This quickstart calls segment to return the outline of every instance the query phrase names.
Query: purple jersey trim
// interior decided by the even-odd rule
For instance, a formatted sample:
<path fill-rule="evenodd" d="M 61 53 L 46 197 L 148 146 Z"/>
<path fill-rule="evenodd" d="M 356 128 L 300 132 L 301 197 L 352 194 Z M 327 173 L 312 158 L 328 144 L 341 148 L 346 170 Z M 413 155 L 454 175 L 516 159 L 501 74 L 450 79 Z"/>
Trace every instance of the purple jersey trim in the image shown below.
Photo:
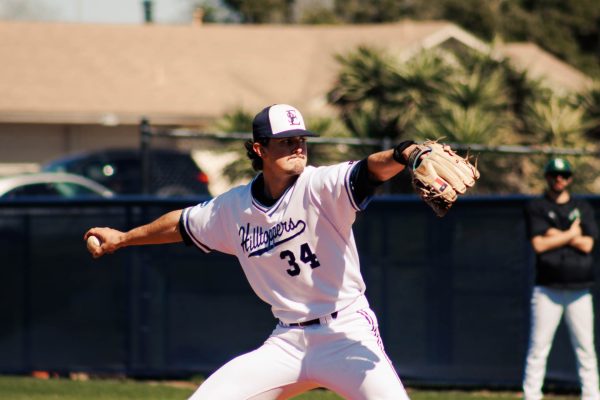
<path fill-rule="evenodd" d="M 268 208 L 264 207 L 262 204 L 257 201 L 252 197 L 252 205 L 257 209 L 263 213 L 266 213 L 268 210 Z"/>
<path fill-rule="evenodd" d="M 272 216 L 277 210 L 293 186 L 295 188 L 295 184 L 290 187 L 288 187 L 281 197 L 277 201 L 277 202 L 270 207 L 265 206 L 257 200 L 256 200 L 252 194 L 252 190 L 250 190 L 250 193 L 252 201 L 252 205 L 257 209 L 263 213 L 267 214 L 268 216 Z"/>
<path fill-rule="evenodd" d="M 355 203 L 354 197 L 352 191 L 350 187 L 350 179 L 351 171 L 357 166 L 353 166 L 349 168 L 348 167 L 344 180 L 344 187 L 346 191 L 348 197 L 352 206 L 356 211 L 360 211 L 362 210 L 356 202 Z M 348 163 L 351 165 L 355 162 L 353 161 L 352 161 Z"/>
<path fill-rule="evenodd" d="M 208 253 L 212 252 L 212 249 L 204 244 L 199 240 L 195 237 L 189 226 L 189 216 L 188 218 L 191 208 L 191 207 L 187 208 L 183 211 L 184 226 L 186 231 L 196 246 L 206 253 Z"/>
<path fill-rule="evenodd" d="M 376 339 L 379 348 L 383 351 L 384 351 L 383 343 L 380 336 L 378 329 L 373 320 L 369 314 L 363 310 L 359 310 L 358 313 L 362 315 L 368 322 L 371 328 L 371 332 Z"/>
<path fill-rule="evenodd" d="M 401 382 L 400 378 L 397 374 L 392 362 L 385 351 L 378 327 L 374 321 L 368 313 L 364 310 L 359 310 L 358 313 L 364 317 L 367 321 L 371 328 L 371 332 L 375 338 L 378 346 L 384 354 L 387 361 L 395 373 L 397 379 Z"/>

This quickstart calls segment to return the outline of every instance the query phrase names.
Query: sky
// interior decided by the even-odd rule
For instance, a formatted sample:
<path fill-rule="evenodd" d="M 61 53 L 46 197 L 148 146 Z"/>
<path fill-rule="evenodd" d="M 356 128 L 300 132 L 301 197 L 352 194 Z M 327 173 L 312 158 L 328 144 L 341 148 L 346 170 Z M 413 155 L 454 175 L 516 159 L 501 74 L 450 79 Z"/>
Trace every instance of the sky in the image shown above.
<path fill-rule="evenodd" d="M 0 19 L 10 19 L 96 23 L 142 23 L 144 19 L 142 0 L 0 0 Z M 187 14 L 191 8 L 192 0 L 152 0 L 154 5 L 154 21 L 158 23 L 176 23 L 191 19 Z"/>

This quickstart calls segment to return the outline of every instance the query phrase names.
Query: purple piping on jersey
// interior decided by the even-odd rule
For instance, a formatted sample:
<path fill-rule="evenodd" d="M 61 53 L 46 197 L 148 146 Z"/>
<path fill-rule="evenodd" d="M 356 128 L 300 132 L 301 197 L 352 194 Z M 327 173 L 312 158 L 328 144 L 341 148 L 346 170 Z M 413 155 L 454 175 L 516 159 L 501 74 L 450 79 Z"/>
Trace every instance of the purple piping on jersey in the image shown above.
<path fill-rule="evenodd" d="M 249 186 L 250 196 L 251 200 L 251 204 L 256 208 L 263 213 L 266 213 L 269 209 L 270 208 L 263 206 L 259 201 L 255 200 L 252 194 L 252 187 L 260 175 L 261 174 L 257 174 L 253 179 Z"/>
<path fill-rule="evenodd" d="M 401 382 L 400 378 L 396 372 L 396 371 L 384 348 L 379 332 L 378 328 L 375 324 L 371 316 L 364 310 L 358 310 L 357 312 L 365 318 L 371 327 L 371 331 L 377 340 L 377 344 L 385 356 L 387 361 L 390 365 L 395 374 L 397 379 Z"/>
<path fill-rule="evenodd" d="M 346 172 L 346 174 L 344 180 L 344 185 L 347 195 L 350 200 L 351 204 L 356 211 L 361 211 L 361 209 L 356 203 L 351 192 L 349 182 L 351 170 L 357 166 L 353 166 L 355 167 L 349 168 Z M 350 163 L 351 165 L 355 162 L 351 161 Z"/>
<path fill-rule="evenodd" d="M 263 213 L 268 213 L 267 215 L 270 217 L 276 212 L 278 208 L 282 203 L 288 192 L 289 192 L 291 188 L 290 186 L 272 207 L 266 207 L 263 205 L 251 195 L 252 203 L 255 207 L 256 208 Z M 292 186 L 292 187 L 295 186 L 295 182 Z"/>
<path fill-rule="evenodd" d="M 263 207 L 259 202 L 254 200 L 254 198 L 252 198 L 252 205 L 260 211 L 264 213 L 266 213 L 268 210 L 268 208 Z"/>
<path fill-rule="evenodd" d="M 184 224 L 186 231 L 190 237 L 199 248 L 206 253 L 211 253 L 212 249 L 204 244 L 199 240 L 195 237 L 189 226 L 189 219 L 188 217 L 191 207 L 190 208 L 186 208 L 183 213 L 183 216 L 185 224 Z"/>
<path fill-rule="evenodd" d="M 369 314 L 363 310 L 359 310 L 358 313 L 362 315 L 368 322 L 371 327 L 371 331 L 375 337 L 377 341 L 378 346 L 383 352 L 384 350 L 383 345 L 377 326 L 375 325 L 373 320 Z"/>

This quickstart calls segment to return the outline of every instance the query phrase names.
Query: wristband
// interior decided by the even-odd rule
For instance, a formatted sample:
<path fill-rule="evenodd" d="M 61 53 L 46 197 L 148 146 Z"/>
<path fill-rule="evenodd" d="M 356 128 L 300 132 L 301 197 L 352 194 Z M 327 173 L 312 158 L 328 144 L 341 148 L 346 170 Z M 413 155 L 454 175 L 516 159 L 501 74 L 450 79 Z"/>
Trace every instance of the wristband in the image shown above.
<path fill-rule="evenodd" d="M 393 159 L 400 164 L 406 166 L 408 161 L 409 160 L 405 159 L 402 155 L 402 152 L 408 147 L 416 143 L 417 142 L 415 142 L 411 140 L 407 140 L 400 143 L 394 147 L 393 155 Z"/>
<path fill-rule="evenodd" d="M 420 158 L 423 155 L 432 151 L 432 148 L 428 146 L 419 146 L 413 150 L 410 154 L 407 161 L 409 168 L 413 169 L 413 170 L 417 168 L 421 161 Z"/>

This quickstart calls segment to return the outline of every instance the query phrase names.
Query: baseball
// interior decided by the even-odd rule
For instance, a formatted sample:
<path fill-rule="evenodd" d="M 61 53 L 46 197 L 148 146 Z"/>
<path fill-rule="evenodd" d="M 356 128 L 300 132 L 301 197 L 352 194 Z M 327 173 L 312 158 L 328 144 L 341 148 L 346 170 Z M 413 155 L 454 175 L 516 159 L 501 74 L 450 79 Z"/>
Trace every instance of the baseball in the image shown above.
<path fill-rule="evenodd" d="M 92 235 L 93 236 L 89 236 L 86 243 L 87 244 L 87 248 L 90 253 L 92 253 L 94 252 L 96 248 L 100 247 L 100 241 L 97 237 Z"/>

